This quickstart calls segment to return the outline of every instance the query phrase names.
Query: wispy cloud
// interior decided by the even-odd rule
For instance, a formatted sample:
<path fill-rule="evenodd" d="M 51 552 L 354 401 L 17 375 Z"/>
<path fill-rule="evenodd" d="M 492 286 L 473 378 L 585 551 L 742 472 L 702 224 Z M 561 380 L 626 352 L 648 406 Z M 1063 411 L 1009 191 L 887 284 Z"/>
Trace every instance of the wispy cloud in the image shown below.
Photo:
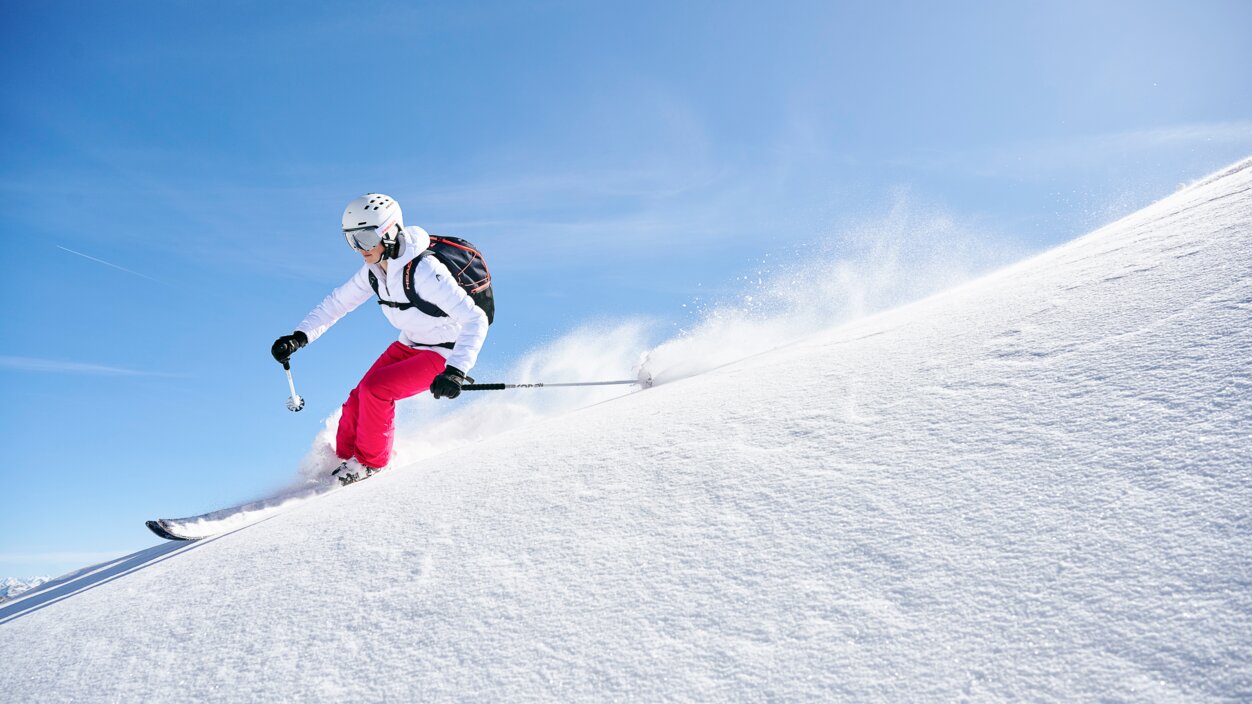
<path fill-rule="evenodd" d="M 1131 146 L 1186 145 L 1208 142 L 1229 143 L 1245 143 L 1252 140 L 1252 121 L 1238 121 L 1236 122 L 1206 123 L 1174 126 L 1153 129 L 1139 130 L 1113 134 L 1113 138 L 1127 143 Z"/>
<path fill-rule="evenodd" d="M 163 282 L 146 275 L 101 259 L 56 244 L 57 248 L 70 253 L 87 259 L 119 270 L 159 284 L 165 285 Z"/>
<path fill-rule="evenodd" d="M 1252 121 L 1167 126 L 1155 128 L 1106 133 L 1066 140 L 1053 140 L 1022 144 L 1016 148 L 1000 151 L 1001 165 L 1008 167 L 1011 162 L 1021 160 L 1041 167 L 1061 169 L 1084 164 L 1100 164 L 1125 155 L 1156 155 L 1162 150 L 1199 147 L 1210 145 L 1252 145 Z"/>
<path fill-rule="evenodd" d="M 179 375 L 160 372 L 142 371 L 96 364 L 15 356 L 0 356 L 0 368 L 31 372 L 81 374 L 103 376 L 117 376 L 174 377 Z"/>
<path fill-rule="evenodd" d="M 1158 159 L 1163 152 L 1177 153 L 1181 150 L 1240 147 L 1252 150 L 1252 121 L 1220 122 L 1173 125 L 1054 139 L 1028 140 L 972 150 L 954 151 L 943 150 L 906 156 L 889 160 L 890 165 L 921 170 L 969 173 L 985 177 L 1036 176 L 1061 172 L 1071 172 L 1075 169 L 1131 164 Z"/>
<path fill-rule="evenodd" d="M 497 177 L 424 189 L 415 194 L 418 200 L 429 205 L 442 205 L 488 207 L 499 205 L 519 205 L 535 203 L 576 203 L 589 199 L 664 199 L 682 196 L 714 185 L 728 174 L 726 168 L 704 162 L 692 163 L 675 160 L 661 163 L 633 164 L 616 169 L 563 169 L 558 172 L 519 173 L 507 178 Z"/>
<path fill-rule="evenodd" d="M 101 562 L 113 559 L 128 553 L 128 550 L 116 550 L 114 551 L 84 552 L 75 552 L 71 551 L 61 552 L 19 553 L 0 553 L 0 563 L 46 563 L 79 562 L 86 563 Z"/>

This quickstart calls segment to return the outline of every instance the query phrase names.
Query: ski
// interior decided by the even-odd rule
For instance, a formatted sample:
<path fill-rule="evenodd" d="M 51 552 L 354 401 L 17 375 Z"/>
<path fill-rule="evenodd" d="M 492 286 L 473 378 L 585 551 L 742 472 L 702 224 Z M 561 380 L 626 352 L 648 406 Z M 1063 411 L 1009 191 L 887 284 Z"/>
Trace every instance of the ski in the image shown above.
<path fill-rule="evenodd" d="M 272 496 L 204 514 L 182 518 L 164 518 L 145 521 L 145 525 L 152 533 L 165 540 L 178 541 L 194 541 L 212 537 L 245 527 L 264 518 L 348 485 L 356 484 L 381 472 L 377 470 L 372 472 L 346 475 L 342 477 L 331 474 L 323 482 L 296 487 Z"/>
<path fill-rule="evenodd" d="M 168 521 L 164 519 L 146 521 L 146 526 L 155 534 L 163 539 L 175 541 L 193 541 L 201 538 L 180 535 L 170 530 Z"/>

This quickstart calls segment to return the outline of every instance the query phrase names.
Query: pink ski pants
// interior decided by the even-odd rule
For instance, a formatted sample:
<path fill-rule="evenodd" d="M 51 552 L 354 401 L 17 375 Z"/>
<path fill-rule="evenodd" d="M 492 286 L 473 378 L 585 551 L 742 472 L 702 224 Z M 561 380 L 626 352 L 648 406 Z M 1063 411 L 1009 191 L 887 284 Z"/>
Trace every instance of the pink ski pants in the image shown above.
<path fill-rule="evenodd" d="M 434 378 L 445 369 L 445 359 L 434 351 L 413 349 L 399 342 L 391 344 L 366 373 L 343 405 L 336 440 L 336 453 L 340 459 L 346 460 L 355 456 L 363 465 L 376 468 L 385 467 L 390 460 L 394 441 L 394 418 L 395 402 L 400 399 L 411 397 L 429 389 Z"/>

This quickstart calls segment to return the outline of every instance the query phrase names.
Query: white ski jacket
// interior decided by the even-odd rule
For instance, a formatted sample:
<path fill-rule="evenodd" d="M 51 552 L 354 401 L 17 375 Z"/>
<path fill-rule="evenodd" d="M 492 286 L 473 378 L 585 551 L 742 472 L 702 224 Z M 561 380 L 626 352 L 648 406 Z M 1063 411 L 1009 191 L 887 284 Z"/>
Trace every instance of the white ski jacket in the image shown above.
<path fill-rule="evenodd" d="M 383 315 L 400 331 L 399 342 L 418 349 L 430 349 L 444 356 L 448 365 L 467 373 L 473 367 L 487 335 L 488 321 L 486 314 L 458 284 L 445 265 L 432 255 L 421 259 L 415 267 L 413 286 L 420 298 L 439 307 L 448 317 L 431 316 L 415 308 L 401 309 L 380 305 Z M 345 315 L 376 296 L 368 278 L 372 270 L 378 282 L 378 296 L 385 300 L 403 304 L 409 303 L 402 282 L 405 266 L 430 246 L 430 236 L 420 227 L 408 226 L 403 230 L 404 246 L 399 257 L 388 261 L 388 271 L 376 264 L 365 264 L 352 278 L 329 294 L 297 327 L 312 343 Z M 435 346 L 443 343 L 456 343 L 453 349 Z"/>

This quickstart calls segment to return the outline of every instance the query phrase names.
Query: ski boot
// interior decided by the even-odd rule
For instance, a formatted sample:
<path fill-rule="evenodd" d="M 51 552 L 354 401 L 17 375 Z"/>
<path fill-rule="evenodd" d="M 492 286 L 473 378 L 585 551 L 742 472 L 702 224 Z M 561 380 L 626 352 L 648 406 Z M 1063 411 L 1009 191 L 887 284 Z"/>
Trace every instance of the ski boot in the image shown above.
<path fill-rule="evenodd" d="M 367 478 L 373 474 L 380 471 L 382 469 L 365 466 L 356 459 L 352 458 L 341 462 L 336 469 L 332 470 L 331 475 L 337 479 L 344 486 Z"/>

